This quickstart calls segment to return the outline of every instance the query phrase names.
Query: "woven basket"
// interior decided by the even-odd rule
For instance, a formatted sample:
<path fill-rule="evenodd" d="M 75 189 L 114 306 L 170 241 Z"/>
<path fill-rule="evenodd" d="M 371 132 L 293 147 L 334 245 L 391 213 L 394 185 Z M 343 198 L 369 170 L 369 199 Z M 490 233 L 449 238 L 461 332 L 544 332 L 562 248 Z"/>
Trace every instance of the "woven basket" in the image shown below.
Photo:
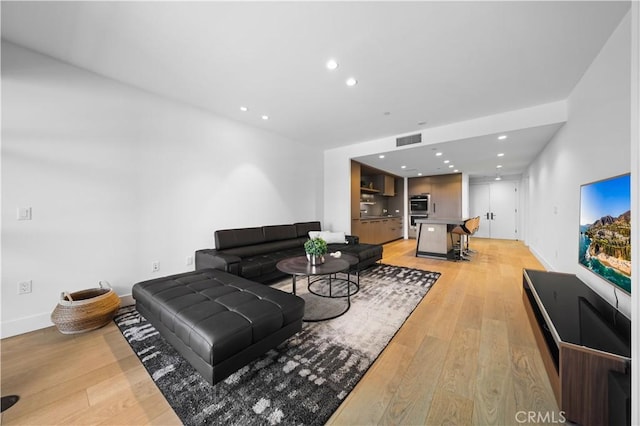
<path fill-rule="evenodd" d="M 61 293 L 61 299 L 51 315 L 51 319 L 61 333 L 66 334 L 76 334 L 94 330 L 103 326 L 110 322 L 113 318 L 120 305 L 120 300 L 107 281 L 99 281 L 100 288 L 94 288 L 71 293 L 65 292 Z M 103 287 L 104 283 L 108 288 Z"/>

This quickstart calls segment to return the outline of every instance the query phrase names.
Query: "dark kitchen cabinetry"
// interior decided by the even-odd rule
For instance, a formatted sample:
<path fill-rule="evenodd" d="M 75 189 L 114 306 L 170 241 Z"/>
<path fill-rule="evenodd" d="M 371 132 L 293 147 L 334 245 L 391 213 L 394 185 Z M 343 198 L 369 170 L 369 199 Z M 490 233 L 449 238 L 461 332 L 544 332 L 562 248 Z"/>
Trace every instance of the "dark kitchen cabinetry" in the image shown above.
<path fill-rule="evenodd" d="M 462 213 L 462 179 L 460 174 L 447 175 L 434 176 L 431 185 L 431 200 L 432 208 L 431 217 L 461 217 Z"/>
<path fill-rule="evenodd" d="M 408 196 L 424 194 L 430 194 L 429 217 L 460 217 L 462 214 L 462 175 L 458 173 L 456 174 L 451 174 L 409 178 L 408 183 Z"/>
<path fill-rule="evenodd" d="M 403 223 L 403 219 L 400 217 L 394 217 L 396 218 L 391 218 L 390 222 L 389 241 L 391 241 L 405 237 L 404 236 Z"/>
<path fill-rule="evenodd" d="M 416 177 L 408 179 L 408 190 L 409 196 L 426 194 L 431 194 L 431 176 L 427 176 L 423 177 Z"/>
<path fill-rule="evenodd" d="M 393 197 L 396 195 L 395 186 L 395 179 L 393 176 L 387 175 L 383 175 L 382 184 L 383 182 L 383 194 L 384 196 Z"/>
<path fill-rule="evenodd" d="M 361 243 L 376 244 L 383 244 L 403 237 L 402 223 L 402 218 L 398 217 L 389 217 L 387 218 L 372 218 L 368 219 L 352 220 L 352 233 L 358 236 Z"/>
<path fill-rule="evenodd" d="M 405 191 L 404 190 L 404 179 L 351 160 L 351 179 L 350 183 L 351 201 L 351 234 L 359 237 L 361 242 L 366 243 L 382 244 L 403 237 L 403 220 Z"/>

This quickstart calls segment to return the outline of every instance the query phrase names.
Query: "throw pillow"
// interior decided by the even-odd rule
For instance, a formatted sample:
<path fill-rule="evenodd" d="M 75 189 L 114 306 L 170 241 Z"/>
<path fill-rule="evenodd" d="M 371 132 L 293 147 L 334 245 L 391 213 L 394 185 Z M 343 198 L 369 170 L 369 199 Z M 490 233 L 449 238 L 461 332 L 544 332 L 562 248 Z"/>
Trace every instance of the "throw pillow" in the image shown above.
<path fill-rule="evenodd" d="M 308 235 L 310 239 L 317 238 L 321 238 L 328 244 L 337 244 L 335 243 L 344 244 L 347 242 L 346 239 L 345 232 L 318 231 L 309 231 Z"/>
<path fill-rule="evenodd" d="M 345 232 L 338 232 L 322 231 L 319 236 L 328 244 L 345 244 L 346 242 Z"/>

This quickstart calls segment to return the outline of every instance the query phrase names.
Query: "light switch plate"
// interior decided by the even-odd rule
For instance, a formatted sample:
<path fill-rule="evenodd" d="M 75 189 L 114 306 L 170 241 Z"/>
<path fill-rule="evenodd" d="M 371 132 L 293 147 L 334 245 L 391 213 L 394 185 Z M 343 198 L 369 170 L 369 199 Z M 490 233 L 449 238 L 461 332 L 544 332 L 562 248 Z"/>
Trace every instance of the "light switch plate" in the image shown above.
<path fill-rule="evenodd" d="M 18 207 L 17 210 L 17 220 L 31 220 L 32 216 L 31 209 L 31 207 Z"/>

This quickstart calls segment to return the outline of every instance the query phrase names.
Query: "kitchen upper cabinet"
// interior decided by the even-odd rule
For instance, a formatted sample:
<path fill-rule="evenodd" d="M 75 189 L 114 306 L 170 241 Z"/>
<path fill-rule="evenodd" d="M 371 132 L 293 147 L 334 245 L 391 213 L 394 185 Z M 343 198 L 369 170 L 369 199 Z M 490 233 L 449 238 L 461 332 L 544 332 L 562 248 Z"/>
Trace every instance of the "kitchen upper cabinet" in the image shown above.
<path fill-rule="evenodd" d="M 428 177 L 420 177 L 412 178 L 408 179 L 408 188 L 409 196 L 431 193 L 431 177 L 427 176 Z"/>
<path fill-rule="evenodd" d="M 392 197 L 396 195 L 395 188 L 395 180 L 394 176 L 384 175 L 383 180 L 383 195 Z"/>

